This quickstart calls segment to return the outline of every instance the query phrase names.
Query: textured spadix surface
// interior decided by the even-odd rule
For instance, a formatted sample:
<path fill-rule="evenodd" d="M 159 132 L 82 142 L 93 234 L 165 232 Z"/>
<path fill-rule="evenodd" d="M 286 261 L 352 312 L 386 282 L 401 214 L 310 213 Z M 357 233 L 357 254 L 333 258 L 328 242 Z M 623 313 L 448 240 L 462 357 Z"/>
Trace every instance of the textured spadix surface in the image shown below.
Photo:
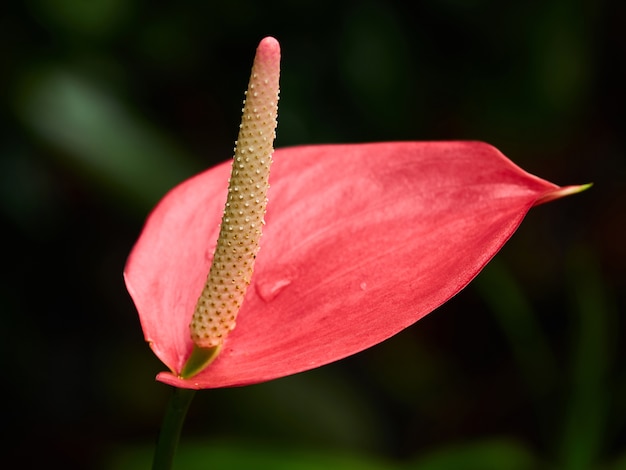
<path fill-rule="evenodd" d="M 219 346 L 236 324 L 236 318 L 252 275 L 267 203 L 268 180 L 277 120 L 280 60 L 280 46 L 274 38 L 268 37 L 261 41 L 257 50 L 245 99 L 242 120 L 234 153 L 226 203 L 222 220 L 220 234 L 207 281 L 197 303 L 190 327 L 192 339 L 199 346 L 205 348 Z"/>
<path fill-rule="evenodd" d="M 159 374 L 158 380 L 180 387 L 207 388 L 252 384 L 307 370 L 345 357 L 381 342 L 423 317 L 465 287 L 512 235 L 531 206 L 575 192 L 577 187 L 562 188 L 523 171 L 490 145 L 478 142 L 398 142 L 352 145 L 309 146 L 280 149 L 275 152 L 265 229 L 252 280 L 238 317 L 237 327 L 226 339 L 220 356 L 202 372 L 187 381 L 177 377 L 192 348 L 188 325 L 211 263 L 225 200 L 230 163 L 221 164 L 175 187 L 152 212 L 124 270 L 127 286 L 139 313 L 146 340 L 171 371 Z"/>

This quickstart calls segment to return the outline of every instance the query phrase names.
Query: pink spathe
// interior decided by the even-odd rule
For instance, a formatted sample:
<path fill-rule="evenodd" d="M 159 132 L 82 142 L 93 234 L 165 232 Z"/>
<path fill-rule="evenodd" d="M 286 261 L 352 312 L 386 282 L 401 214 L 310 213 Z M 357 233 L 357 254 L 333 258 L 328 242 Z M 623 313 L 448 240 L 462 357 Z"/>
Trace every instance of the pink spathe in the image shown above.
<path fill-rule="evenodd" d="M 230 162 L 223 163 L 182 183 L 165 196 L 149 217 L 125 268 L 126 284 L 138 310 L 145 338 L 161 361 L 171 370 L 156 377 L 163 382 L 183 388 L 211 388 L 252 384 L 304 371 L 335 361 L 378 344 L 419 320 L 463 289 L 510 238 L 532 205 L 576 192 L 580 187 L 562 188 L 523 171 L 493 147 L 483 142 L 402 142 L 294 147 L 275 150 L 266 221 L 253 277 L 237 319 L 237 325 L 224 342 L 222 352 L 212 364 L 188 381 L 177 377 L 193 348 L 188 326 L 211 264 L 226 196 Z"/>

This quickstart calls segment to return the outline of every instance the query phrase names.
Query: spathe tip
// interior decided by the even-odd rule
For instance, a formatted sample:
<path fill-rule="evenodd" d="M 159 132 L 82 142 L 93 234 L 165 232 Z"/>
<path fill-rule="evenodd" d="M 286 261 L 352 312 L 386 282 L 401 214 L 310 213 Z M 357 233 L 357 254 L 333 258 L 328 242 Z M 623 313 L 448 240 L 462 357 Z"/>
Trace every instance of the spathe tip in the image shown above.
<path fill-rule="evenodd" d="M 553 191 L 547 193 L 540 197 L 535 201 L 534 206 L 542 204 L 558 199 L 582 192 L 592 187 L 594 183 L 589 183 L 585 184 L 560 187 Z"/>

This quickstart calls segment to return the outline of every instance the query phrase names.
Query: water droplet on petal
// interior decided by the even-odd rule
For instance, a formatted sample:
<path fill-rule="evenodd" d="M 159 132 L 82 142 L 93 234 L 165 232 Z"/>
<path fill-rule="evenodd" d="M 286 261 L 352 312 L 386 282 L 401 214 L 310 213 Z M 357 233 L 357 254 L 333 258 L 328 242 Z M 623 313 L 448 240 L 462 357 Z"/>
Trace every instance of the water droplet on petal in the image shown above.
<path fill-rule="evenodd" d="M 290 284 L 292 280 L 284 278 L 280 279 L 268 282 L 264 281 L 260 281 L 256 282 L 255 286 L 258 294 L 265 302 L 269 302 L 276 298 L 280 292 Z"/>
<path fill-rule="evenodd" d="M 361 282 L 360 285 L 361 290 L 363 290 L 363 291 L 367 290 L 367 283 L 365 282 Z"/>

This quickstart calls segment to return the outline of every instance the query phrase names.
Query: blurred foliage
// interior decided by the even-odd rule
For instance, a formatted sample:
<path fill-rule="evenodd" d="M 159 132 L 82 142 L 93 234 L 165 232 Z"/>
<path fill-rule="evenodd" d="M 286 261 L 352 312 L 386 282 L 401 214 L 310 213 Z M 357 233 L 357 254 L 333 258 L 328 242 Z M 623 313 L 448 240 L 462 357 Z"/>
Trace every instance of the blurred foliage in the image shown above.
<path fill-rule="evenodd" d="M 258 40 L 269 34 L 280 39 L 283 50 L 278 145 L 382 140 L 475 139 L 491 142 L 527 170 L 561 184 L 596 182 L 589 192 L 533 210 L 514 237 L 471 287 L 413 327 L 373 349 L 318 370 L 247 388 L 206 391 L 197 395 L 184 430 L 178 468 L 211 468 L 474 469 L 626 469 L 626 394 L 624 312 L 626 285 L 625 106 L 626 8 L 619 0 L 516 2 L 481 0 L 251 2 L 149 2 L 142 0 L 29 0 L 6 4 L 0 17 L 0 124 L 0 214 L 6 254 L 0 292 L 3 383 L 6 397 L 4 455 L 18 459 L 24 469 L 57 463 L 65 468 L 147 468 L 169 389 L 153 380 L 161 367 L 143 341 L 139 323 L 121 278 L 124 262 L 150 208 L 177 182 L 230 156 L 251 61 Z"/>
<path fill-rule="evenodd" d="M 320 469 L 335 470 L 445 470 L 449 469 L 466 470 L 526 470 L 537 469 L 540 464 L 521 446 L 512 442 L 494 440 L 459 446 L 451 446 L 429 454 L 421 458 L 403 463 L 395 463 L 364 455 L 341 454 L 336 452 L 316 453 L 294 449 L 260 447 L 248 444 L 244 447 L 238 447 L 229 443 L 192 443 L 181 446 L 176 466 L 182 470 L 207 469 L 207 462 L 211 462 L 211 467 L 246 470 L 253 468 L 260 470 L 316 470 Z M 151 448 L 135 448 L 128 451 L 120 451 L 110 463 L 111 467 L 120 470 L 128 469 L 147 468 L 151 461 Z"/>

